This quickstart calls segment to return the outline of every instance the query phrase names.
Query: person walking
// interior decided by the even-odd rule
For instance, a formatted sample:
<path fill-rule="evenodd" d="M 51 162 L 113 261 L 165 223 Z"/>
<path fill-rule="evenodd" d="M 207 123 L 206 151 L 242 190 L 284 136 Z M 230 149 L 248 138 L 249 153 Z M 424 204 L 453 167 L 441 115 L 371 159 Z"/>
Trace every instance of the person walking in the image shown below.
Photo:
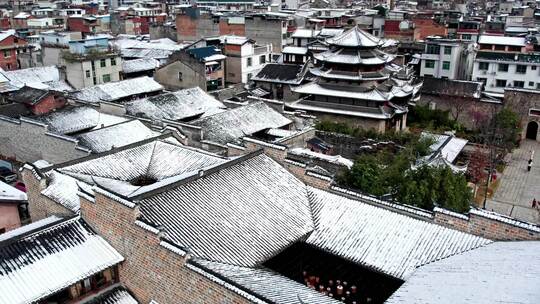
<path fill-rule="evenodd" d="M 531 159 L 529 159 L 527 167 L 527 171 L 529 172 L 531 171 L 532 163 L 533 165 L 533 160 Z"/>
<path fill-rule="evenodd" d="M 533 199 L 532 204 L 532 208 L 536 208 L 537 207 L 537 203 L 536 199 Z"/>

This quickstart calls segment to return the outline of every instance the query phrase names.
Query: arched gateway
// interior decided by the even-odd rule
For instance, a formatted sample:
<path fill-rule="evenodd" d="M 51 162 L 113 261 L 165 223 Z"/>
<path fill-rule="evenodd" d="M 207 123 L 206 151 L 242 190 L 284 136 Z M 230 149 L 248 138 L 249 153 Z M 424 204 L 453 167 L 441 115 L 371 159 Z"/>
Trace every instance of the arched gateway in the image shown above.
<path fill-rule="evenodd" d="M 539 123 L 535 121 L 530 121 L 527 125 L 526 134 L 526 138 L 528 139 L 537 140 L 538 135 Z"/>

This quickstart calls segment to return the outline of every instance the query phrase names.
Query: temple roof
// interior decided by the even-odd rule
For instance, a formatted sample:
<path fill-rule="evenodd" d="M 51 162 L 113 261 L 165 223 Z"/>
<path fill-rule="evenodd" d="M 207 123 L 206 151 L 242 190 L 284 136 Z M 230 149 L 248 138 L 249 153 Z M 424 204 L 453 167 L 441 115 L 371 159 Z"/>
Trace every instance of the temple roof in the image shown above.
<path fill-rule="evenodd" d="M 384 41 L 379 38 L 368 33 L 362 30 L 357 27 L 355 27 L 333 38 L 328 39 L 327 42 L 333 45 L 344 47 L 371 48 L 377 47 L 382 45 Z"/>
<path fill-rule="evenodd" d="M 377 49 L 355 49 L 339 48 L 312 55 L 316 59 L 320 61 L 333 63 L 355 65 L 361 64 L 362 65 L 380 65 L 388 63 L 394 60 L 395 56 L 387 54 Z"/>

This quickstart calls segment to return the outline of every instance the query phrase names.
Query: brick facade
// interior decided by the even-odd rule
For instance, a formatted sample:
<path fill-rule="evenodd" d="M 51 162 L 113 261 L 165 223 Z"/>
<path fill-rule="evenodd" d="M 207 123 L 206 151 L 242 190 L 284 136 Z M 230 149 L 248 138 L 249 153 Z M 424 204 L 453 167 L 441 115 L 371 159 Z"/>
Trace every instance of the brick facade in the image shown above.
<path fill-rule="evenodd" d="M 139 212 L 138 207 L 127 202 L 122 203 L 120 199 L 97 192 L 94 201 L 87 199 L 81 198 L 81 213 L 84 219 L 106 240 L 126 258 L 119 268 L 120 281 L 129 289 L 141 303 L 148 303 L 152 300 L 162 303 L 229 303 L 233 304 L 250 303 L 250 301 L 236 293 L 216 283 L 204 276 L 188 268 L 186 262 L 186 257 L 163 246 L 158 233 L 148 230 L 156 228 L 144 228 L 135 224 Z"/>
<path fill-rule="evenodd" d="M 527 127 L 529 123 L 534 121 L 540 126 L 540 120 L 540 115 L 533 115 L 530 110 L 540 111 L 540 92 L 535 90 L 513 89 L 506 89 L 505 91 L 504 100 L 505 106 L 510 107 L 513 111 L 517 112 L 521 119 L 521 129 L 522 131 L 521 138 L 525 138 L 527 133 Z M 537 133 L 537 141 L 540 141 L 540 127 Z"/>
<path fill-rule="evenodd" d="M 15 70 L 20 68 L 20 64 L 18 60 L 18 51 L 27 51 L 28 47 L 28 42 L 25 40 L 20 38 L 13 35 L 10 35 L 2 40 L 0 43 L 1 52 L 0 50 L 0 68 L 7 70 Z"/>
<path fill-rule="evenodd" d="M 477 210 L 472 210 L 467 216 L 440 209 L 435 209 L 433 219 L 435 223 L 447 227 L 490 239 L 502 241 L 529 240 L 540 240 L 540 227 L 530 224 L 521 222 L 496 214 L 487 211 Z"/>
<path fill-rule="evenodd" d="M 60 97 L 57 97 L 52 94 L 49 94 L 49 95 L 40 101 L 36 104 L 30 107 L 31 112 L 36 115 L 41 115 L 46 114 L 53 111 L 53 110 L 62 108 L 66 103 L 65 99 Z"/>
<path fill-rule="evenodd" d="M 41 193 L 46 187 L 46 179 L 38 175 L 38 173 L 27 165 L 21 172 L 23 183 L 24 181 L 27 191 L 29 213 L 33 222 L 46 218 L 52 215 L 69 216 L 75 215 L 72 211 L 43 195 Z"/>

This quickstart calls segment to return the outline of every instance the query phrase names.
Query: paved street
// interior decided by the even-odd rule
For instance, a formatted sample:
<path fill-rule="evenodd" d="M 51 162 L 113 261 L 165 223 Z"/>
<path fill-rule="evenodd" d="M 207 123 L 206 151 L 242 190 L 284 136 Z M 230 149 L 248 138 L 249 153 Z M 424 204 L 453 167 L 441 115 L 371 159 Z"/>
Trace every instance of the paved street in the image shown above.
<path fill-rule="evenodd" d="M 487 200 L 486 209 L 495 211 L 499 213 L 509 215 L 515 218 L 526 221 L 540 224 L 540 209 L 533 209 L 531 205 L 533 198 L 540 201 L 540 143 L 530 140 L 526 140 L 521 142 L 521 147 L 513 152 L 509 157 L 509 162 L 501 177 L 500 184 L 492 200 Z M 527 163 L 532 150 L 536 150 L 532 169 L 529 173 L 527 170 Z"/>

